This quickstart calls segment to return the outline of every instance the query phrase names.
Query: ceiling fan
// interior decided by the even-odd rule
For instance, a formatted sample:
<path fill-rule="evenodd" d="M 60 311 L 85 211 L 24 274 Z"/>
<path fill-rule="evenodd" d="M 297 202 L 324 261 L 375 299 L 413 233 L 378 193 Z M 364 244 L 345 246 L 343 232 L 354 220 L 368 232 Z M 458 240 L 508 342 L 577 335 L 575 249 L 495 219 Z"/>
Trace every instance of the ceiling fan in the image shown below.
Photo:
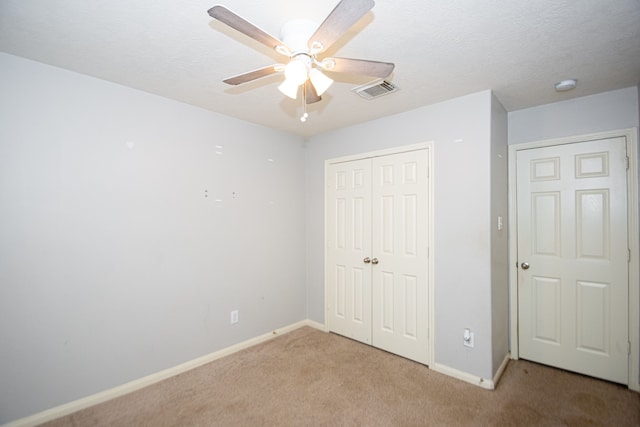
<path fill-rule="evenodd" d="M 393 63 L 348 58 L 326 57 L 321 59 L 320 55 L 325 51 L 344 34 L 374 6 L 374 0 L 341 0 L 330 13 L 320 26 L 315 28 L 316 24 L 307 20 L 294 20 L 285 24 L 281 31 L 281 40 L 269 34 L 223 6 L 219 5 L 213 6 L 208 12 L 210 16 L 265 45 L 288 58 L 288 62 L 268 66 L 223 79 L 226 84 L 237 85 L 255 80 L 276 73 L 284 72 L 285 80 L 279 87 L 280 91 L 291 98 L 296 99 L 300 88 L 302 88 L 303 104 L 310 104 L 320 101 L 323 94 L 334 81 L 322 72 L 360 74 L 380 78 L 387 78 L 395 68 Z"/>

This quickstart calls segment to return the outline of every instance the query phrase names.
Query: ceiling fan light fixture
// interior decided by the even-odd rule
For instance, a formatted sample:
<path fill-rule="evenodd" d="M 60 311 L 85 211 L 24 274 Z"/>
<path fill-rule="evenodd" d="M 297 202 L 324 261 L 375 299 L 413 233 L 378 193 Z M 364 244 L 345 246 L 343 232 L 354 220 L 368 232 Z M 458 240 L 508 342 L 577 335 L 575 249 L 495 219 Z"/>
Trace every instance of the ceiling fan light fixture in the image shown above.
<path fill-rule="evenodd" d="M 286 79 L 283 83 L 278 86 L 278 90 L 282 93 L 288 97 L 292 99 L 296 99 L 297 97 L 298 89 L 300 85 L 297 84 L 292 82 L 288 79 Z"/>
<path fill-rule="evenodd" d="M 277 73 L 285 72 L 285 80 L 277 87 L 281 92 L 292 99 L 297 99 L 298 92 L 302 88 L 303 115 L 301 119 L 304 123 L 308 116 L 305 106 L 321 101 L 321 94 L 325 92 L 334 81 L 323 72 L 350 73 L 385 78 L 392 73 L 394 63 L 346 58 L 326 58 L 318 61 L 317 56 L 333 45 L 340 38 L 374 6 L 374 0 L 340 0 L 334 8 L 319 26 L 309 20 L 293 20 L 282 25 L 281 40 L 264 31 L 222 5 L 216 5 L 208 10 L 208 14 L 212 17 L 280 54 L 289 58 L 289 64 L 276 64 L 233 76 L 222 81 L 227 84 L 236 85 L 248 82 Z"/>
<path fill-rule="evenodd" d="M 319 70 L 313 67 L 309 72 L 309 77 L 313 86 L 314 86 L 316 92 L 319 97 L 330 87 L 333 82 L 333 80 L 324 74 Z"/>
<path fill-rule="evenodd" d="M 288 81 L 292 84 L 301 85 L 307 80 L 308 76 L 307 65 L 301 61 L 295 58 L 286 65 L 284 73 L 285 75 L 286 81 Z"/>

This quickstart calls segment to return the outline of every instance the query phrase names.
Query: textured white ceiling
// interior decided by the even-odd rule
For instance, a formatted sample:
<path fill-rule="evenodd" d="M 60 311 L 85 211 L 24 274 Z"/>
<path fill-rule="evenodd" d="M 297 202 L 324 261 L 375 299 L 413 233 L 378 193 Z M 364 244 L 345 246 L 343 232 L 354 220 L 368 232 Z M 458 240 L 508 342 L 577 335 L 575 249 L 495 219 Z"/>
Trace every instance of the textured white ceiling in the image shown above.
<path fill-rule="evenodd" d="M 491 88 L 509 111 L 639 84 L 640 80 L 640 0 L 403 0 L 377 0 L 375 7 L 328 51 L 329 55 L 394 62 L 397 67 L 390 78 L 401 91 L 373 100 L 364 100 L 350 90 L 369 81 L 368 77 L 342 76 L 323 97 L 322 101 L 309 107 L 310 117 L 306 123 L 300 123 L 301 104 L 282 95 L 276 88 L 283 77 L 278 74 L 234 88 L 221 83 L 223 78 L 282 61 L 282 57 L 249 38 L 210 18 L 207 12 L 216 0 L 97 0 L 0 0 L 0 50 L 195 105 L 209 110 L 305 136 L 311 135 Z M 276 37 L 285 21 L 303 17 L 321 23 L 338 1 L 300 0 L 229 0 L 224 5 Z M 553 83 L 568 78 L 578 78 L 578 89 L 564 93 L 555 93 Z"/>

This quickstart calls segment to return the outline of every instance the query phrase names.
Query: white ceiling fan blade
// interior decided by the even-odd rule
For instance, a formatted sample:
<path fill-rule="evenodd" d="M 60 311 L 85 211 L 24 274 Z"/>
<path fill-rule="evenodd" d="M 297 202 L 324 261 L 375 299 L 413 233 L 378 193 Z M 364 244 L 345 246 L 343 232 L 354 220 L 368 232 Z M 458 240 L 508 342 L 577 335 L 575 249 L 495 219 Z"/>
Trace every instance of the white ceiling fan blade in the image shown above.
<path fill-rule="evenodd" d="M 348 58 L 342 58 L 332 57 L 323 59 L 322 64 L 325 64 L 324 69 L 331 72 L 358 74 L 381 78 L 386 78 L 391 74 L 395 66 L 393 63 Z"/>
<path fill-rule="evenodd" d="M 375 4 L 373 0 L 341 0 L 315 32 L 310 38 L 308 42 L 308 47 L 317 53 L 327 49 L 370 10 Z"/>
<path fill-rule="evenodd" d="M 286 46 L 283 42 L 231 11 L 225 7 L 220 5 L 214 5 L 208 12 L 210 16 L 222 22 L 232 28 L 275 50 L 279 46 Z"/>
<path fill-rule="evenodd" d="M 276 64 L 233 76 L 223 80 L 223 82 L 232 85 L 237 85 L 251 81 L 273 74 L 283 71 L 285 66 L 282 64 Z"/>

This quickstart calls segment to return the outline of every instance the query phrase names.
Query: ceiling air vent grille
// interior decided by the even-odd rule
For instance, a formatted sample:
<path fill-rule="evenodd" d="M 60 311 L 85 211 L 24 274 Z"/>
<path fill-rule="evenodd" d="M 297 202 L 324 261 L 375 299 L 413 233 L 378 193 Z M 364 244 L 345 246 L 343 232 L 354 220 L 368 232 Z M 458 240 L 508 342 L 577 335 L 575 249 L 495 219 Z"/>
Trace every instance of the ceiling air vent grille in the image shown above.
<path fill-rule="evenodd" d="M 396 91 L 399 89 L 391 82 L 384 81 L 380 82 L 377 82 L 373 84 L 369 84 L 357 87 L 353 89 L 357 94 L 366 99 L 373 99 Z"/>

